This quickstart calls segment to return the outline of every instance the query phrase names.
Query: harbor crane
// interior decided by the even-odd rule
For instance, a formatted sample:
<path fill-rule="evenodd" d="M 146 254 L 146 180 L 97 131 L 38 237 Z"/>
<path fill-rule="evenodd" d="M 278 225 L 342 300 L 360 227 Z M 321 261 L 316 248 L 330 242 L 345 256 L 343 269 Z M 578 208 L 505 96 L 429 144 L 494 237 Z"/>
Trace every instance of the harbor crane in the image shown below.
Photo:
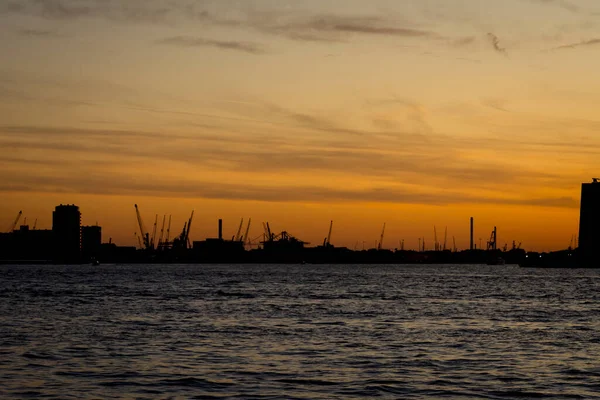
<path fill-rule="evenodd" d="M 171 224 L 172 215 L 169 215 L 169 220 L 167 230 L 166 236 L 165 243 L 169 243 L 170 236 Z"/>
<path fill-rule="evenodd" d="M 135 204 L 136 215 L 143 243 L 143 248 L 147 250 L 151 249 L 150 239 L 150 235 L 146 232 L 140 212 L 137 204 Z"/>
<path fill-rule="evenodd" d="M 385 232 L 386 224 L 384 222 L 382 232 L 380 238 L 380 240 L 377 247 L 378 250 L 382 250 L 382 246 Z"/>
<path fill-rule="evenodd" d="M 194 215 L 194 211 L 193 209 L 190 217 L 188 221 L 187 229 L 185 237 L 185 242 L 188 246 L 190 248 L 192 247 L 190 241 L 189 236 L 191 229 L 192 222 Z"/>
<path fill-rule="evenodd" d="M 244 219 L 242 218 L 236 235 L 234 237 L 232 241 L 241 241 L 242 237 L 241 234 L 243 226 Z"/>
<path fill-rule="evenodd" d="M 491 234 L 490 239 L 487 244 L 487 250 L 496 250 L 497 248 L 497 229 L 495 226 Z"/>
<path fill-rule="evenodd" d="M 22 215 L 22 211 L 19 211 L 19 212 L 13 223 L 10 225 L 7 231 L 8 233 L 12 233 L 15 230 L 18 223 Z"/>
<path fill-rule="evenodd" d="M 331 246 L 331 237 L 332 233 L 333 221 L 330 221 L 330 225 L 328 235 L 326 239 L 324 241 L 323 245 L 324 247 L 328 247 Z"/>
<path fill-rule="evenodd" d="M 251 224 L 251 218 L 249 218 L 246 230 L 244 235 L 242 239 L 242 242 L 245 246 L 248 240 L 248 237 Z"/>
<path fill-rule="evenodd" d="M 142 242 L 140 236 L 136 233 L 138 232 L 134 232 L 134 236 L 135 236 L 139 244 L 140 249 L 144 249 L 143 248 Z"/>
<path fill-rule="evenodd" d="M 445 229 L 444 238 L 443 251 L 446 251 L 447 245 L 447 240 L 448 228 L 446 227 Z"/>
<path fill-rule="evenodd" d="M 194 211 L 193 210 L 189 219 L 184 225 L 182 232 L 179 237 L 179 245 L 183 247 L 184 248 L 191 248 L 190 240 L 189 239 L 189 235 L 194 215 Z"/>
<path fill-rule="evenodd" d="M 267 223 L 263 223 L 263 227 L 265 232 L 265 241 L 271 242 L 274 241 L 274 236 L 272 233 L 268 221 Z"/>
<path fill-rule="evenodd" d="M 160 234 L 158 245 L 159 250 L 163 245 L 164 232 L 166 219 L 166 215 L 163 215 L 162 227 L 160 233 Z"/>
<path fill-rule="evenodd" d="M 158 215 L 157 213 L 155 216 L 155 221 L 153 227 L 152 237 L 150 243 L 152 249 L 155 249 L 155 243 L 157 231 Z"/>

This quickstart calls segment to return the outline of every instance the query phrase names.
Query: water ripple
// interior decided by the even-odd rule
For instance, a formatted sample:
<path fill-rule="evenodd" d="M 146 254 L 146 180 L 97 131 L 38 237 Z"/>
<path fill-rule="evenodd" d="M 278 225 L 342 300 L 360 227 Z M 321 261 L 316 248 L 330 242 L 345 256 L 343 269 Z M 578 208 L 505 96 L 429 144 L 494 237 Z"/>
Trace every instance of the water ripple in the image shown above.
<path fill-rule="evenodd" d="M 570 399 L 600 399 L 600 319 L 599 271 L 523 270 L 514 267 L 458 266 L 299 266 L 279 265 L 167 266 L 122 265 L 93 268 L 85 266 L 0 266 L 0 398 L 94 399 L 99 398 L 297 399 L 366 398 L 530 399 L 543 398 Z"/>

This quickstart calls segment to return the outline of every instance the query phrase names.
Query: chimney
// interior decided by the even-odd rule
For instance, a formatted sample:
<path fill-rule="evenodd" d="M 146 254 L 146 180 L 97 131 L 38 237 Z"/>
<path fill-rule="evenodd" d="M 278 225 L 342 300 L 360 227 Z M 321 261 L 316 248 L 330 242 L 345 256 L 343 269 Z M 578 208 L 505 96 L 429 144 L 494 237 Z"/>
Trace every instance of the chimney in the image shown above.
<path fill-rule="evenodd" d="M 222 219 L 219 219 L 218 226 L 218 239 L 221 240 L 222 240 Z"/>
<path fill-rule="evenodd" d="M 474 250 L 474 219 L 472 216 L 470 219 L 470 250 Z"/>

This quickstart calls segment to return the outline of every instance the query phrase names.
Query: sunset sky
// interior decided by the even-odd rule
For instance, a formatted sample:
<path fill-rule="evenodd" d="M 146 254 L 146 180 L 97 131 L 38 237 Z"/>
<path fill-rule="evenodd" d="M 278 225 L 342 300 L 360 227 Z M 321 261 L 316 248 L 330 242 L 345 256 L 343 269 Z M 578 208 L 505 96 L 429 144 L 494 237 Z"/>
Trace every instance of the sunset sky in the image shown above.
<path fill-rule="evenodd" d="M 38 217 L 38 228 L 51 228 L 51 212 L 58 203 L 75 203 L 82 209 L 83 223 L 103 225 L 103 237 L 124 245 L 135 244 L 136 219 L 133 204 L 138 204 L 148 227 L 156 215 L 173 214 L 173 231 L 178 234 L 193 208 L 196 213 L 191 235 L 193 241 L 216 235 L 217 218 L 224 218 L 226 235 L 234 236 L 241 218 L 253 217 L 252 238 L 261 234 L 263 221 L 313 244 L 321 243 L 334 219 L 333 245 L 374 247 L 385 221 L 387 225 L 384 247 L 393 248 L 404 238 L 407 248 L 416 248 L 420 236 L 432 244 L 434 225 L 441 237 L 446 226 L 460 249 L 468 246 L 469 216 L 476 219 L 476 242 L 487 239 L 496 224 L 500 246 L 515 240 L 531 251 L 566 248 L 577 231 L 580 184 L 600 174 L 600 7 L 598 0 L 213 0 L 1 0 L 0 5 L 0 219 L 2 231 L 22 209 L 30 224 Z"/>

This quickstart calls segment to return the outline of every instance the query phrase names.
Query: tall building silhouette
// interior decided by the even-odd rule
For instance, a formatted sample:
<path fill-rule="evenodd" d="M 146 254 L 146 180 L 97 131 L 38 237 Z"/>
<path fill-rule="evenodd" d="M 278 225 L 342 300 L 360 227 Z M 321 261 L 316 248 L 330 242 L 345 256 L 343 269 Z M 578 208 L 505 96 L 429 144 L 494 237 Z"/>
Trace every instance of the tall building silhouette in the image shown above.
<path fill-rule="evenodd" d="M 99 258 L 101 250 L 101 241 L 102 235 L 100 226 L 83 226 L 81 229 L 81 249 L 82 261 L 87 262 L 95 260 Z"/>
<path fill-rule="evenodd" d="M 53 215 L 53 224 L 52 228 L 54 240 L 54 261 L 63 263 L 76 263 L 80 262 L 81 242 L 81 214 L 78 206 L 72 205 L 61 205 L 55 208 Z"/>
<path fill-rule="evenodd" d="M 579 238 L 579 248 L 578 253 L 581 265 L 587 267 L 600 267 L 600 179 L 593 179 L 593 183 L 582 183 L 580 215 Z"/>

